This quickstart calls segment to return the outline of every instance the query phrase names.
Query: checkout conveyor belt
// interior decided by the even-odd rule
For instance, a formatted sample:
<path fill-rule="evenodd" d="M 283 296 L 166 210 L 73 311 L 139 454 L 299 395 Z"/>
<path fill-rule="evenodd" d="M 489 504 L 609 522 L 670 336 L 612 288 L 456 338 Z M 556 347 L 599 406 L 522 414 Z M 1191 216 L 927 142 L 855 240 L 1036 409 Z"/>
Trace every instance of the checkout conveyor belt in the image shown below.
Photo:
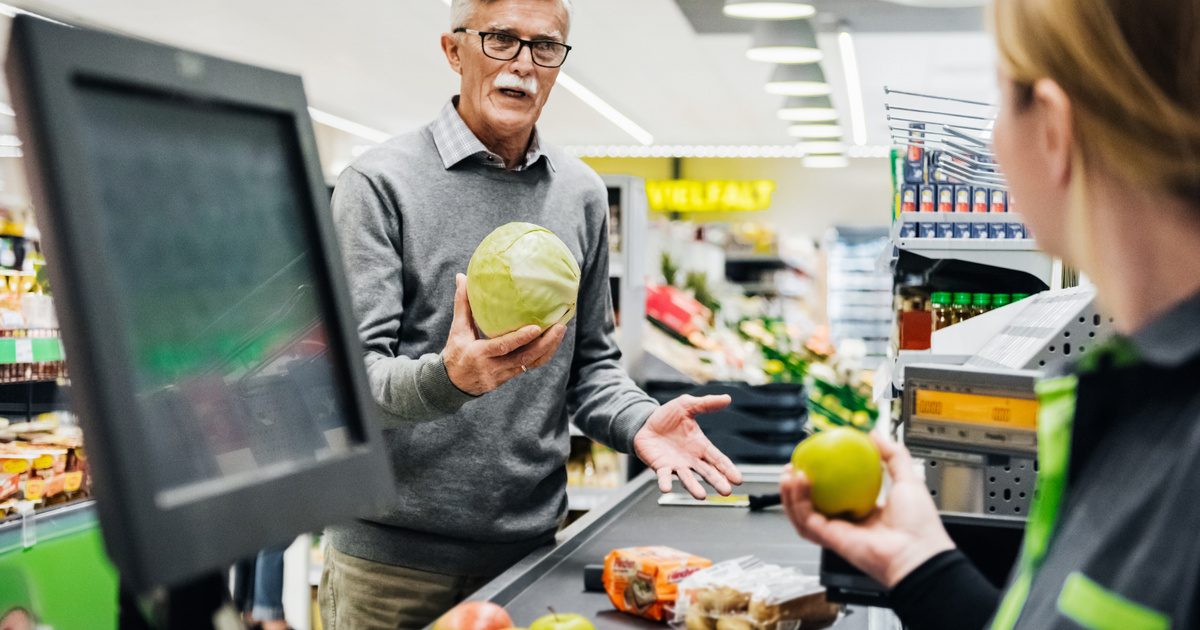
<path fill-rule="evenodd" d="M 814 577 L 819 571 L 820 548 L 800 538 L 779 507 L 756 513 L 742 507 L 684 506 L 659 506 L 657 481 L 651 471 L 646 471 L 623 487 L 615 496 L 559 533 L 556 546 L 536 551 L 470 597 L 476 600 L 489 600 L 504 606 L 520 626 L 547 614 L 549 606 L 560 612 L 578 613 L 594 621 L 597 628 L 661 628 L 665 626 L 615 611 L 606 594 L 584 591 L 584 570 L 587 565 L 601 564 L 606 554 L 614 548 L 655 545 L 667 545 L 717 562 L 752 554 L 769 563 L 793 566 Z M 889 630 L 900 626 L 890 611 L 851 606 L 841 620 L 829 627 L 838 630 Z M 745 482 L 734 491 L 738 494 L 764 494 L 778 492 L 779 467 L 741 466 Z"/>

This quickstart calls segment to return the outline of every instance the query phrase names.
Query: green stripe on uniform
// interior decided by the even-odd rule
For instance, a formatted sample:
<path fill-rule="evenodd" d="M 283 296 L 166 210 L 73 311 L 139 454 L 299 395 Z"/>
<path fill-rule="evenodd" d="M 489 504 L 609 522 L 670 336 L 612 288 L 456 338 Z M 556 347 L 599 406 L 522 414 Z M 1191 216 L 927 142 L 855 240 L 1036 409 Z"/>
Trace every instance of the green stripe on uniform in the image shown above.
<path fill-rule="evenodd" d="M 1068 576 L 1057 600 L 1057 605 L 1059 612 L 1089 630 L 1170 630 L 1170 619 L 1161 612 L 1131 601 L 1106 589 L 1078 571 Z"/>

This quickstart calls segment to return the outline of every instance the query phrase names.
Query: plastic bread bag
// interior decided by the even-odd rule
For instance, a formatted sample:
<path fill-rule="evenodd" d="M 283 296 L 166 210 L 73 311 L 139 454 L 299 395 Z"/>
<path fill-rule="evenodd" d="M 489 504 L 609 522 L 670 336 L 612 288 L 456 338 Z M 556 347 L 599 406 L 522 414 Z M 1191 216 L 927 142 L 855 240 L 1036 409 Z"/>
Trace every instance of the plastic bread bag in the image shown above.
<path fill-rule="evenodd" d="M 743 557 L 718 564 L 690 576 L 680 584 L 673 625 L 691 630 L 793 630 L 825 627 L 837 620 L 841 611 L 840 605 L 829 603 L 825 597 L 825 590 L 816 577 L 805 575 L 795 569 L 766 564 L 754 557 Z"/>

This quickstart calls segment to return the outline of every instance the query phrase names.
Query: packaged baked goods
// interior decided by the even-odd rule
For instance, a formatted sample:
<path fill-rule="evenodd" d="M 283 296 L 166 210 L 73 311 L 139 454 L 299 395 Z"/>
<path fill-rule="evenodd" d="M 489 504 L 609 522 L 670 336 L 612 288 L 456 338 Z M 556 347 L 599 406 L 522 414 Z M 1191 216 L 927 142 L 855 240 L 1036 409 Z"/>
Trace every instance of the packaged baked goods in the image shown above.
<path fill-rule="evenodd" d="M 794 569 L 766 564 L 754 557 L 744 557 L 718 564 L 693 574 L 680 584 L 673 622 L 675 626 L 693 630 L 804 630 L 828 626 L 837 620 L 842 606 L 827 601 L 825 588 L 821 586 L 817 577 L 806 575 Z"/>
<path fill-rule="evenodd" d="M 618 549 L 611 551 L 605 558 L 603 577 L 605 589 L 612 603 L 618 610 L 656 621 L 669 620 L 674 607 L 678 590 L 678 584 L 696 571 L 712 566 L 713 561 L 665 546 L 654 546 Z"/>

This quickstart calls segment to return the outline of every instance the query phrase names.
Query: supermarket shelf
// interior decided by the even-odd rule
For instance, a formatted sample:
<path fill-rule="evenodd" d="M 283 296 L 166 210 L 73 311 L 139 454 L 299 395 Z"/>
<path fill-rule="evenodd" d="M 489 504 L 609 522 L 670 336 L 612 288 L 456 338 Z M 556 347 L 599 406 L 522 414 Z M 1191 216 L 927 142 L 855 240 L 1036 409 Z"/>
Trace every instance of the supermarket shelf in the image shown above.
<path fill-rule="evenodd" d="M 1053 259 L 1037 249 L 1034 241 L 1030 239 L 1011 240 L 912 238 L 895 240 L 895 248 L 935 260 L 953 259 L 976 263 L 1028 273 L 1043 281 L 1049 286 L 1053 270 Z M 896 256 L 896 251 L 884 251 L 884 264 L 889 266 Z"/>
<path fill-rule="evenodd" d="M 96 527 L 95 500 L 85 499 L 41 510 L 26 518 L 31 519 L 33 530 L 29 529 L 22 517 L 14 517 L 0 523 L 0 555 L 23 547 L 28 542 L 44 543 L 64 535 L 68 535 Z M 23 536 L 29 539 L 23 541 Z"/>
<path fill-rule="evenodd" d="M 38 363 L 60 361 L 64 360 L 65 354 L 60 338 L 0 338 L 0 364 L 29 363 Z"/>

